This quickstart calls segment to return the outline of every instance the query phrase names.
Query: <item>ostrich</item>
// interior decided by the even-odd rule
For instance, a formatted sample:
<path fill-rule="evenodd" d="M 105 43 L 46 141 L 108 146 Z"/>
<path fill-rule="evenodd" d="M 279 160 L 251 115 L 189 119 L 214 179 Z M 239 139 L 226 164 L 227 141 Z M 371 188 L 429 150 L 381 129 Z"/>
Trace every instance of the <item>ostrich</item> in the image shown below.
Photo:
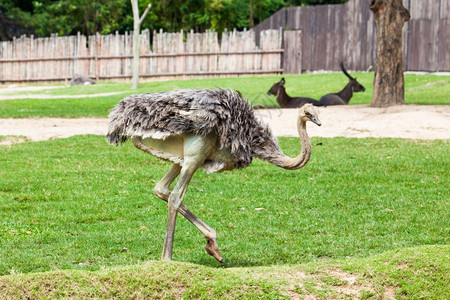
<path fill-rule="evenodd" d="M 301 152 L 297 157 L 291 158 L 284 155 L 267 125 L 260 122 L 255 116 L 251 105 L 236 91 L 222 89 L 214 90 L 207 89 L 197 90 L 187 89 L 160 93 L 132 95 L 120 101 L 110 112 L 107 140 L 115 146 L 129 139 L 139 149 L 150 154 L 173 163 L 166 175 L 155 185 L 154 194 L 168 203 L 168 220 L 162 256 L 162 260 L 171 260 L 176 219 L 178 211 L 201 231 L 207 240 L 206 251 L 218 261 L 224 263 L 218 247 L 216 231 L 201 220 L 182 204 L 188 185 L 194 173 L 200 168 L 210 173 L 247 167 L 254 157 L 267 161 L 285 169 L 294 170 L 301 168 L 308 162 L 311 154 L 311 145 L 306 130 L 306 122 L 311 121 L 320 126 L 317 109 L 309 104 L 299 109 L 297 125 L 301 143 Z M 179 174 L 179 179 L 171 192 L 170 185 Z"/>

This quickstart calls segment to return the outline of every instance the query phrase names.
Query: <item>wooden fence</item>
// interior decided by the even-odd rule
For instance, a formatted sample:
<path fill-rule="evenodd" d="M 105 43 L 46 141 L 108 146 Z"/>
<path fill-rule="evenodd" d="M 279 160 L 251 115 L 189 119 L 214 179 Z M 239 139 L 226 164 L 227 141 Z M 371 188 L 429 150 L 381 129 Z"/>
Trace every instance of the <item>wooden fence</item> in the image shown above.
<path fill-rule="evenodd" d="M 141 35 L 141 48 L 140 77 L 216 76 L 281 73 L 300 73 L 304 70 L 339 70 L 339 61 L 343 60 L 348 70 L 367 70 L 374 67 L 375 55 L 375 26 L 372 13 L 369 8 L 370 0 L 350 0 L 343 4 L 284 8 L 250 31 L 236 32 L 224 32 L 220 41 L 217 33 L 209 31 L 205 33 L 172 33 L 143 31 Z M 54 35 L 49 38 L 22 37 L 9 42 L 0 42 L 0 84 L 19 82 L 57 81 L 69 80 L 75 75 L 85 75 L 97 79 L 110 80 L 131 78 L 133 40 L 131 34 L 116 34 L 103 36 L 99 34 L 87 37 L 81 35 L 60 37 Z M 411 19 L 403 29 L 404 69 L 415 71 L 450 71 L 450 0 L 403 0 L 404 5 L 410 11 Z"/>
<path fill-rule="evenodd" d="M 404 5 L 410 12 L 411 16 L 408 33 L 404 35 L 403 41 L 406 46 L 404 50 L 406 60 L 405 65 L 408 70 L 433 71 L 450 71 L 450 0 L 412 0 L 404 1 Z"/>
<path fill-rule="evenodd" d="M 255 31 L 239 31 L 223 32 L 220 43 L 216 32 L 196 33 L 192 31 L 185 33 L 172 33 L 143 31 L 141 35 L 141 42 L 140 77 L 168 76 L 223 75 L 281 73 L 282 30 L 267 30 L 259 32 L 260 47 L 256 46 Z M 122 35 L 116 33 L 111 35 L 94 35 L 87 38 L 83 35 L 59 37 L 55 35 L 48 38 L 21 37 L 10 42 L 0 42 L 0 83 L 50 81 L 70 80 L 74 75 L 85 75 L 97 79 L 110 80 L 131 78 L 133 39 L 131 34 L 126 33 Z"/>
<path fill-rule="evenodd" d="M 269 29 L 302 30 L 302 70 L 339 70 L 339 61 L 343 60 L 348 70 L 366 70 L 373 68 L 375 59 L 376 35 L 373 14 L 370 10 L 370 0 L 350 0 L 343 4 L 295 7 L 284 8 L 267 19 L 254 28 L 257 38 L 260 31 Z M 411 15 L 410 21 L 403 28 L 403 52 L 405 70 L 418 71 L 450 71 L 450 0 L 403 0 L 403 4 L 409 11 Z"/>

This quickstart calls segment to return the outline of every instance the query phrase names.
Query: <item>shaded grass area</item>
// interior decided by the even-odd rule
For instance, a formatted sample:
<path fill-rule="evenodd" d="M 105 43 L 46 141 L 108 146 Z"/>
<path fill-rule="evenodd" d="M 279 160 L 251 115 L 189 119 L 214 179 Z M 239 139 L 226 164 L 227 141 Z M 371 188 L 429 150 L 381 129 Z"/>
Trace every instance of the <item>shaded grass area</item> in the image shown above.
<path fill-rule="evenodd" d="M 184 204 L 218 232 L 221 251 L 229 267 L 243 267 L 294 264 L 300 262 L 313 262 L 319 259 L 336 259 L 350 257 L 364 257 L 391 250 L 422 245 L 448 244 L 449 230 L 448 216 L 450 148 L 447 141 L 423 141 L 392 139 L 313 138 L 313 157 L 306 167 L 298 171 L 287 171 L 257 160 L 248 168 L 225 173 L 208 175 L 200 171 L 193 177 Z M 169 164 L 160 161 L 134 148 L 130 143 L 118 148 L 107 145 L 104 136 L 78 136 L 73 138 L 0 147 L 0 274 L 39 272 L 60 269 L 98 270 L 105 267 L 139 264 L 150 259 L 159 259 L 162 250 L 167 216 L 167 205 L 152 194 L 153 187 L 169 168 Z M 205 239 L 188 221 L 180 217 L 176 227 L 174 259 L 213 267 L 219 264 L 204 252 Z M 281 146 L 289 156 L 298 154 L 298 138 L 282 138 Z"/>
<path fill-rule="evenodd" d="M 421 246 L 417 247 L 394 250 L 366 258 L 327 261 L 305 264 L 295 264 L 286 266 L 241 268 L 218 268 L 196 265 L 191 263 L 150 261 L 132 266 L 107 268 L 97 271 L 71 270 L 4 276 L 0 276 L 0 297 L 7 299 L 25 298 L 30 299 L 55 298 L 136 299 L 176 299 L 185 298 L 208 299 L 273 299 L 313 297 L 317 299 L 390 299 L 394 296 L 398 299 L 446 299 L 450 298 L 448 272 L 448 255 L 450 248 L 446 246 Z"/>
<path fill-rule="evenodd" d="M 276 105 L 275 97 L 266 94 L 272 84 L 280 80 L 281 76 L 240 77 L 162 81 L 141 83 L 139 90 L 130 90 L 130 83 L 100 82 L 96 85 L 84 86 L 61 87 L 60 89 L 50 89 L 39 92 L 32 92 L 32 94 L 61 95 L 62 99 L 24 99 L 0 101 L 0 117 L 86 117 L 106 117 L 110 109 L 116 105 L 118 101 L 131 94 L 153 92 L 159 92 L 187 88 L 230 88 L 239 90 L 245 98 L 253 104 L 268 105 Z M 450 76 L 423 75 L 405 74 L 405 98 L 407 104 L 444 105 L 450 104 L 448 96 L 450 92 Z M 347 84 L 348 80 L 342 73 L 321 74 L 283 75 L 286 80 L 286 90 L 289 95 L 308 97 L 318 99 L 325 94 L 339 91 Z M 351 73 L 367 88 L 365 93 L 355 93 L 350 104 L 370 104 L 373 90 L 373 73 Z M 63 96 L 105 93 L 124 92 L 118 95 L 88 98 L 71 98 Z M 17 95 L 26 94 L 30 92 L 22 92 Z"/>

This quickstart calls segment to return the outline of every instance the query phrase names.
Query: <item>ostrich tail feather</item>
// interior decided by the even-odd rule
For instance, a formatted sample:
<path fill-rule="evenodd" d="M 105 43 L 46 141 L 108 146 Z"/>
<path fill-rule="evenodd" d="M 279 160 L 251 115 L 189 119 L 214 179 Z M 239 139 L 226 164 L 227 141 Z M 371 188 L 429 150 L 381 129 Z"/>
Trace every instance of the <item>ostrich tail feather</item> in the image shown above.
<path fill-rule="evenodd" d="M 119 103 L 119 105 L 112 109 L 109 115 L 109 121 L 108 132 L 106 136 L 107 141 L 111 144 L 116 146 L 127 141 L 128 137 L 125 133 L 126 131 L 123 111 L 122 107 Z"/>

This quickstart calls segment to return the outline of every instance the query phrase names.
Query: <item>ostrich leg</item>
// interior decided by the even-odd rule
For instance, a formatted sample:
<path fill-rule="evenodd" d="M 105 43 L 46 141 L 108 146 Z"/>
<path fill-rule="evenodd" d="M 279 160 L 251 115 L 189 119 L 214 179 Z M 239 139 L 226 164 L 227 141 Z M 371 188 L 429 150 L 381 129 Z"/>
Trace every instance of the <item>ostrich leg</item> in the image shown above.
<path fill-rule="evenodd" d="M 207 244 L 205 248 L 208 254 L 214 257 L 215 259 L 223 264 L 226 264 L 220 253 L 217 242 L 217 236 L 216 231 L 204 222 L 183 205 L 180 205 L 179 212 L 197 228 L 204 235 L 207 240 Z M 173 164 L 167 173 L 156 186 L 154 190 L 155 195 L 161 199 L 167 202 L 169 198 L 170 194 L 170 185 L 175 179 L 179 174 L 181 170 L 181 166 L 177 164 Z"/>
<path fill-rule="evenodd" d="M 168 200 L 168 220 L 162 257 L 163 260 L 171 260 L 172 254 L 175 227 L 177 214 L 184 198 L 187 188 L 192 177 L 195 172 L 203 163 L 208 156 L 213 151 L 216 140 L 216 137 L 212 135 L 206 136 L 197 136 L 193 135 L 184 137 L 184 151 L 183 164 L 181 168 L 180 176 L 176 185 L 170 194 Z M 175 173 L 171 168 L 173 174 L 168 174 L 167 179 L 171 179 Z"/>
<path fill-rule="evenodd" d="M 181 166 L 178 164 L 174 164 L 164 176 L 156 185 L 154 189 L 154 194 L 164 201 L 168 202 L 168 201 L 170 194 L 170 186 L 171 184 L 181 172 Z"/>

